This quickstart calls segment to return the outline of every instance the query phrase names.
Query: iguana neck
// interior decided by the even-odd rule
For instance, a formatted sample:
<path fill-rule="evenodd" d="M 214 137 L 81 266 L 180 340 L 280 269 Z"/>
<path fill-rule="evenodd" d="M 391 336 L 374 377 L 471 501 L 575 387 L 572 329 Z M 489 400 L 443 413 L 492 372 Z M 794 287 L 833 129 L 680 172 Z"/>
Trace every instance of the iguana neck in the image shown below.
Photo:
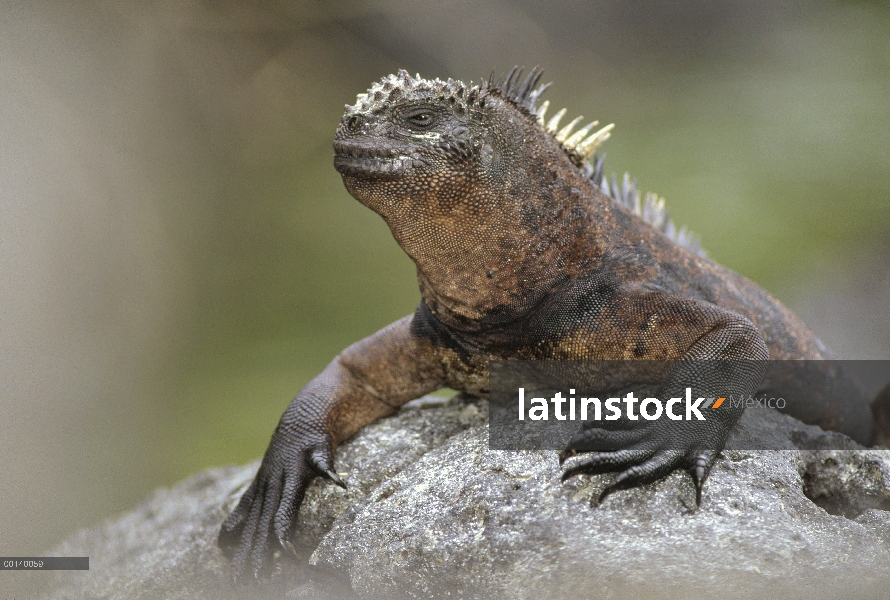
<path fill-rule="evenodd" d="M 400 218 L 388 220 L 394 237 L 416 264 L 421 294 L 433 315 L 456 330 L 474 331 L 496 326 L 523 318 L 556 288 L 575 277 L 579 272 L 595 268 L 603 251 L 602 231 L 612 220 L 605 196 L 591 202 L 594 192 L 588 181 L 579 178 L 573 185 L 566 182 L 526 194 L 521 203 L 506 207 L 502 199 L 489 205 L 498 207 L 497 212 L 484 212 L 477 218 L 435 218 L 433 213 L 442 214 L 441 206 L 433 206 L 429 214 L 413 219 Z M 455 202 L 456 211 L 488 203 L 477 195 L 472 202 Z M 427 199 L 413 205 L 427 207 L 437 204 Z"/>

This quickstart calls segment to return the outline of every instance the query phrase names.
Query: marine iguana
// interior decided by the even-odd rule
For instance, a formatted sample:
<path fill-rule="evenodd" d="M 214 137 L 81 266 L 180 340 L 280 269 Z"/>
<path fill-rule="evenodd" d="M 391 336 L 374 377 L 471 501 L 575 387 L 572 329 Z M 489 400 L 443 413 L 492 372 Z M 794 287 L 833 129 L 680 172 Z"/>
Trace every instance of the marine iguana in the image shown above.
<path fill-rule="evenodd" d="M 538 85 L 542 72 L 535 68 L 524 79 L 516 67 L 500 81 L 468 85 L 459 81 L 425 80 L 402 71 L 378 81 L 346 111 L 336 131 L 334 164 L 350 194 L 384 218 L 398 243 L 416 264 L 422 300 L 416 312 L 346 349 L 298 393 L 280 419 L 255 479 L 222 525 L 218 543 L 232 559 L 236 577 L 249 565 L 255 574 L 269 564 L 271 541 L 294 550 L 289 540 L 309 481 L 318 474 L 345 488 L 334 468 L 335 447 L 366 425 L 397 410 L 408 401 L 445 386 L 485 397 L 490 359 L 741 359 L 754 366 L 768 359 L 830 359 L 830 350 L 788 309 L 755 284 L 704 257 L 693 237 L 667 219 L 663 200 L 651 194 L 642 199 L 626 176 L 622 186 L 603 178 L 603 159 L 595 153 L 610 134 L 612 125 L 593 131 L 596 121 L 575 131 L 579 118 L 560 128 L 565 109 L 545 120 L 548 103 L 537 104 L 547 85 Z M 561 458 L 584 452 L 564 474 L 619 472 L 603 494 L 662 478 L 678 467 L 690 471 L 700 501 L 702 484 L 743 408 L 728 407 L 706 421 L 639 421 L 632 430 L 611 430 L 589 425 L 571 440 Z M 827 375 L 813 377 L 811 392 L 789 402 L 784 411 L 806 422 L 845 433 L 864 444 L 890 439 L 890 402 L 875 403 L 875 417 L 866 402 L 845 402 L 827 393 Z M 763 369 L 749 367 L 699 385 L 748 396 L 762 386 Z M 681 376 L 674 370 L 661 382 L 662 398 L 680 394 Z"/>

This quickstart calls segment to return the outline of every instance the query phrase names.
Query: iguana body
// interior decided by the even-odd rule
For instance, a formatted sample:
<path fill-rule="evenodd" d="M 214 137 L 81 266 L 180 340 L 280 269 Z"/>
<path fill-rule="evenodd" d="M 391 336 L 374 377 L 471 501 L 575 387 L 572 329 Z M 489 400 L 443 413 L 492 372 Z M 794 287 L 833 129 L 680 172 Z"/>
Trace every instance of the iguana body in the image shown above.
<path fill-rule="evenodd" d="M 829 359 L 830 352 L 796 316 L 755 284 L 702 256 L 666 219 L 661 202 L 649 196 L 642 207 L 634 188 L 603 184 L 600 160 L 587 161 L 610 130 L 572 134 L 572 128 L 557 130 L 560 115 L 545 125 L 537 101 L 546 86 L 537 87 L 539 70 L 522 80 L 516 69 L 501 82 L 469 86 L 460 82 L 414 79 L 404 72 L 384 78 L 348 108 L 334 138 L 335 164 L 350 194 L 383 217 L 397 241 L 416 264 L 422 299 L 417 311 L 342 352 L 322 373 L 302 389 L 282 416 L 255 480 L 223 526 L 219 543 L 233 554 L 236 572 L 266 565 L 272 538 L 287 547 L 302 497 L 311 478 L 320 473 L 343 486 L 333 467 L 334 448 L 366 425 L 424 394 L 446 386 L 483 397 L 488 391 L 488 361 L 496 359 L 744 359 L 755 365 L 767 359 Z M 741 410 L 720 410 L 720 417 L 668 428 L 662 421 L 642 422 L 631 432 L 589 428 L 574 438 L 564 455 L 587 452 L 567 473 L 620 471 L 609 491 L 653 480 L 681 467 L 690 471 L 699 489 Z M 863 402 L 842 403 L 822 391 L 830 387 L 815 377 L 811 389 L 790 399 L 786 411 L 806 422 L 841 431 L 868 445 L 875 436 L 871 409 Z M 763 371 L 753 367 L 701 385 L 746 396 L 763 386 Z M 661 384 L 664 398 L 677 393 L 681 381 L 673 372 Z"/>

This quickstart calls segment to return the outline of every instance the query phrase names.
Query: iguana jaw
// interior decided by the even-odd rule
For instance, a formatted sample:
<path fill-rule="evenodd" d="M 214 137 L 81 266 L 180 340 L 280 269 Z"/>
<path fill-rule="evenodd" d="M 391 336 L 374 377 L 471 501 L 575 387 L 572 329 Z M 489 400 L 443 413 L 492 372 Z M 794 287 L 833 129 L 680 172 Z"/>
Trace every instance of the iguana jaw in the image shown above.
<path fill-rule="evenodd" d="M 415 164 L 415 159 L 396 148 L 390 147 L 379 148 L 370 144 L 366 145 L 353 142 L 337 141 L 334 144 L 334 166 L 341 175 L 363 178 L 372 178 L 376 180 L 387 179 L 396 179 L 405 175 Z"/>

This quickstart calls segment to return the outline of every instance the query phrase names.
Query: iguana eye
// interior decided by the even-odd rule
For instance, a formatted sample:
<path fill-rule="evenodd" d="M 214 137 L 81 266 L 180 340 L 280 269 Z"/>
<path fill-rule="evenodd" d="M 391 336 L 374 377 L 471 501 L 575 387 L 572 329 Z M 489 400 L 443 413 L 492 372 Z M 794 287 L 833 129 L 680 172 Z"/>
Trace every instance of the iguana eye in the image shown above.
<path fill-rule="evenodd" d="M 406 118 L 408 125 L 416 129 L 426 129 L 432 126 L 436 121 L 434 112 L 427 110 L 422 110 L 409 114 Z"/>
<path fill-rule="evenodd" d="M 364 119 L 359 115 L 353 115 L 348 119 L 347 124 L 347 128 L 352 132 L 359 131 L 364 123 Z"/>

